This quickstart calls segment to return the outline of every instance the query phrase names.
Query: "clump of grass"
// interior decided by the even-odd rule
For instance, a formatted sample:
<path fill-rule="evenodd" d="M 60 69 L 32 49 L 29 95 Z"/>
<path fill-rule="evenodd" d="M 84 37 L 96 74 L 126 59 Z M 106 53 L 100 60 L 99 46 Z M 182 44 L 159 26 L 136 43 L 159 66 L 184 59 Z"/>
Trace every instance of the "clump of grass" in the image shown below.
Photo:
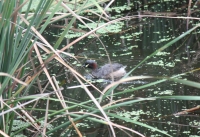
<path fill-rule="evenodd" d="M 172 40 L 148 56 L 131 70 L 127 74 L 124 78 L 118 81 L 113 80 L 111 84 L 107 85 L 102 91 L 95 86 L 90 81 L 86 80 L 84 76 L 78 72 L 70 61 L 63 58 L 62 53 L 69 59 L 73 59 L 80 63 L 79 58 L 65 51 L 84 38 L 89 36 L 96 37 L 103 47 L 111 64 L 111 60 L 104 44 L 98 37 L 103 34 L 97 34 L 100 30 L 104 30 L 103 33 L 114 33 L 113 24 L 124 24 L 119 21 L 129 20 L 138 17 L 136 16 L 117 18 L 113 20 L 109 20 L 106 10 L 113 2 L 103 1 L 98 2 L 94 0 L 89 1 L 83 1 L 79 3 L 70 3 L 70 7 L 61 1 L 47 0 L 49 1 L 38 1 L 35 8 L 32 9 L 33 1 L 16 1 L 9 0 L 5 1 L 0 1 L 1 5 L 0 8 L 1 16 L 0 29 L 1 34 L 0 41 L 0 84 L 1 104 L 0 123 L 1 135 L 13 136 L 23 134 L 27 136 L 35 135 L 36 136 L 48 136 L 52 134 L 64 136 L 69 136 L 74 132 L 80 136 L 83 136 L 82 128 L 86 127 L 91 128 L 90 122 L 96 124 L 108 126 L 110 136 L 116 136 L 116 127 L 126 135 L 130 136 L 136 134 L 143 137 L 146 133 L 140 133 L 125 125 L 115 122 L 115 119 L 125 122 L 144 127 L 168 136 L 171 136 L 165 131 L 163 131 L 131 117 L 128 111 L 121 113 L 117 110 L 123 106 L 134 105 L 138 103 L 160 99 L 196 100 L 199 100 L 199 97 L 192 96 L 188 97 L 184 96 L 165 96 L 159 97 L 137 98 L 130 96 L 114 100 L 113 97 L 143 89 L 164 82 L 168 80 L 199 88 L 199 83 L 187 80 L 177 79 L 179 75 L 171 77 L 141 76 L 128 77 L 133 71 L 146 61 L 172 45 L 197 29 L 199 25 L 195 26 L 181 35 Z M 60 66 L 64 66 L 65 70 L 69 71 L 74 78 L 76 82 L 80 84 L 88 98 L 86 101 L 78 102 L 78 100 L 66 99 L 63 92 L 69 92 L 63 89 L 59 84 L 56 76 L 49 71 L 48 65 L 56 62 Z M 72 17 L 71 21 L 64 28 L 60 36 L 57 40 L 53 46 L 41 35 L 48 25 L 65 17 Z M 85 32 L 79 37 L 61 49 L 59 47 L 64 38 L 68 35 L 73 24 L 78 19 L 89 32 Z M 138 87 L 127 89 L 117 93 L 113 92 L 119 84 L 137 79 L 155 79 L 158 80 Z M 83 10 L 88 9 L 95 6 L 99 9 L 95 14 L 100 19 L 104 19 L 105 23 L 98 23 L 96 27 L 88 25 L 85 20 L 92 22 L 90 19 L 80 16 Z M 95 97 L 87 87 L 88 85 L 92 86 L 96 91 L 100 93 L 100 97 Z M 55 103 L 60 108 L 56 110 L 50 106 Z M 104 10 L 99 3 L 107 3 L 107 5 Z M 60 9 L 68 11 L 66 13 L 60 13 Z M 58 119 L 65 119 L 61 123 L 57 122 Z M 17 122 L 18 124 L 27 123 L 22 126 L 16 126 Z M 72 10 L 73 4 L 76 8 Z M 22 9 L 26 5 L 26 10 Z M 106 28 L 112 25 L 112 28 Z"/>

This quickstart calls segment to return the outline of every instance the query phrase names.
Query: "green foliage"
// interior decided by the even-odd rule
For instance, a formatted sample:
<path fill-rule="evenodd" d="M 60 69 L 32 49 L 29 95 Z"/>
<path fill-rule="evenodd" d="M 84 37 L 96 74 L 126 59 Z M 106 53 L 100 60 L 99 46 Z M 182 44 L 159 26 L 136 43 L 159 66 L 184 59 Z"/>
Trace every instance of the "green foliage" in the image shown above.
<path fill-rule="evenodd" d="M 35 40 L 39 38 L 34 36 L 33 31 L 31 28 L 33 26 L 37 29 L 41 24 L 43 19 L 45 18 L 47 10 L 49 6 L 52 2 L 52 0 L 48 0 L 40 1 L 31 17 L 29 14 L 31 10 L 30 8 L 32 3 L 32 1 L 27 5 L 27 9 L 24 12 L 24 16 L 22 16 L 22 11 L 20 7 L 19 9 L 21 3 L 23 6 L 23 0 L 17 1 L 7 0 L 9 1 L 1 1 L 0 4 L 2 7 L 0 10 L 1 15 L 0 30 L 1 35 L 0 40 L 1 41 L 0 46 L 0 72 L 3 72 L 12 76 L 17 77 L 18 80 L 24 77 L 25 69 L 24 65 L 27 63 L 28 57 L 27 56 L 31 49 Z M 10 100 L 13 99 L 13 93 L 15 93 L 15 96 L 19 96 L 20 92 L 21 91 L 15 92 L 20 89 L 21 85 L 14 81 L 9 77 L 1 76 L 0 79 L 1 86 L 0 93 L 2 98 L 6 100 L 4 103 L 13 104 L 10 106 L 16 106 L 19 102 L 11 103 Z M 4 117 L 0 116 L 0 128 L 5 130 L 6 134 L 11 134 L 11 131 L 23 128 L 19 126 L 17 127 L 13 125 L 15 116 L 16 115 L 12 112 L 4 115 Z M 6 105 L 1 105 L 1 112 L 8 110 L 10 107 Z M 24 22 L 25 20 L 29 21 L 29 25 Z M 22 68 L 18 71 L 16 70 Z"/>
<path fill-rule="evenodd" d="M 133 72 L 144 64 L 148 66 L 158 66 L 167 71 L 175 67 L 177 62 L 181 62 L 179 58 L 170 61 L 163 59 L 170 56 L 171 52 L 165 51 L 181 40 L 186 40 L 190 34 L 198 34 L 199 24 L 193 26 L 185 32 L 175 36 L 163 35 L 159 29 L 167 29 L 158 23 L 158 16 L 163 13 L 153 14 L 155 30 L 146 31 L 148 27 L 142 28 L 144 24 L 148 24 L 148 17 L 135 16 L 134 14 L 143 9 L 148 10 L 149 5 L 155 12 L 160 10 L 163 4 L 167 7 L 171 7 L 172 1 L 165 1 L 160 4 L 153 2 L 142 3 L 137 1 L 120 6 L 120 2 L 116 2 L 114 7 L 107 7 L 106 12 L 103 8 L 112 2 L 107 0 L 76 0 L 70 1 L 38 0 L 23 1 L 5 0 L 0 2 L 0 11 L 1 15 L 0 28 L 0 75 L 0 92 L 1 98 L 0 121 L 0 130 L 11 136 L 23 136 L 24 131 L 30 136 L 36 135 L 41 136 L 69 136 L 87 133 L 83 131 L 106 126 L 105 130 L 109 129 L 110 136 L 117 136 L 118 131 L 124 135 L 150 136 L 148 133 L 171 136 L 168 128 L 158 127 L 150 123 L 141 116 L 146 115 L 157 120 L 163 116 L 161 112 L 154 110 L 139 108 L 138 111 L 134 109 L 144 103 L 159 101 L 158 106 L 163 107 L 159 100 L 176 100 L 181 101 L 185 100 L 190 101 L 200 100 L 200 96 L 187 95 L 174 95 L 176 91 L 168 88 L 160 89 L 155 86 L 168 82 L 172 82 L 171 86 L 177 84 L 200 89 L 200 83 L 190 80 L 182 79 L 182 76 L 198 70 L 189 71 L 172 76 L 131 76 Z M 93 58 L 89 55 L 84 53 L 76 54 L 81 50 L 96 54 L 98 59 L 104 60 L 106 58 L 111 61 L 110 56 L 117 58 L 130 57 L 127 62 L 131 69 L 124 78 L 117 81 L 86 79 L 82 74 L 82 59 Z M 140 47 L 141 43 L 145 45 L 157 44 L 161 45 L 137 64 L 133 65 L 131 61 L 135 49 Z M 49 44 L 49 40 L 45 39 L 45 33 L 47 26 L 53 23 L 57 24 L 61 20 L 65 21 L 66 17 L 69 22 L 65 23 L 60 30 L 59 35 L 54 35 L 54 41 Z M 150 79 L 150 82 L 143 82 L 140 86 L 136 86 L 131 82 L 135 80 L 143 80 Z M 152 91 L 150 95 L 143 97 L 137 94 L 144 91 Z M 95 44 L 103 46 L 97 48 L 87 41 L 95 38 Z M 91 84 L 96 84 L 103 83 L 105 87 L 101 90 L 96 86 Z M 138 127 L 145 129 L 144 134 L 134 131 Z M 127 22 L 132 20 L 131 29 L 126 28 Z M 132 17 L 128 16 L 130 11 L 137 8 Z M 107 40 L 112 41 L 110 46 L 106 41 L 101 40 L 102 36 Z M 125 85 L 121 90 L 117 90 L 123 82 Z M 60 81 L 60 75 L 65 75 L 64 80 Z M 124 41 L 131 45 L 121 46 Z M 28 86 L 18 83 L 21 81 L 26 82 Z M 84 45 L 90 45 L 95 50 L 92 50 Z M 106 52 L 108 47 L 111 47 L 111 53 Z M 68 41 L 67 45 L 63 45 L 66 37 Z M 171 27 L 167 32 L 174 32 Z M 130 30 L 131 33 L 126 33 L 125 29 Z M 81 89 L 71 91 L 75 87 Z M 134 25 L 138 23 L 137 30 Z M 81 42 L 86 37 L 86 42 Z M 91 91 L 89 85 L 94 88 Z M 107 17 L 108 13 L 113 16 Z M 91 21 L 92 16 L 96 17 Z M 115 52 L 115 49 L 122 52 Z M 186 61 L 189 58 L 183 57 Z M 198 127 L 198 122 L 194 124 Z M 189 53 L 195 53 L 194 50 Z M 73 28 L 78 24 L 76 29 Z M 151 37 L 150 41 L 147 37 Z M 133 39 L 135 43 L 131 43 Z M 78 44 L 82 43 L 81 47 Z"/>

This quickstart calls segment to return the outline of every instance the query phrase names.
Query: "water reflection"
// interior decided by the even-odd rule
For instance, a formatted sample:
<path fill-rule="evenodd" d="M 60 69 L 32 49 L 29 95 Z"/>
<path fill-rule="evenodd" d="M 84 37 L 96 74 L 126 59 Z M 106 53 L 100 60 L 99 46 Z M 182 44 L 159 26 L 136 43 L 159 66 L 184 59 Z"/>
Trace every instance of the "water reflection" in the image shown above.
<path fill-rule="evenodd" d="M 108 33 L 100 36 L 100 38 L 104 44 L 105 48 L 102 45 L 96 38 L 86 38 L 72 47 L 68 52 L 75 53 L 80 62 L 73 63 L 75 59 L 68 58 L 66 61 L 82 75 L 99 89 L 102 90 L 113 81 L 109 80 L 101 80 L 93 79 L 88 71 L 81 66 L 86 59 L 94 59 L 98 62 L 99 66 L 108 63 L 108 56 L 112 62 L 118 62 L 127 66 L 127 73 L 131 70 L 145 58 L 155 51 L 181 34 L 186 30 L 185 25 L 185 21 L 180 19 L 176 19 L 153 17 L 147 17 L 144 21 L 136 19 L 131 20 L 127 20 L 121 31 L 117 33 Z M 193 100 L 161 99 L 157 99 L 153 100 L 146 100 L 133 105 L 121 106 L 116 109 L 112 109 L 113 113 L 139 121 L 143 122 L 149 125 L 168 132 L 171 136 L 185 136 L 199 134 L 198 126 L 199 116 L 198 111 L 189 115 L 185 114 L 175 118 L 173 114 L 174 114 L 185 109 L 192 108 L 198 105 L 200 102 Z M 198 32 L 191 34 L 175 43 L 164 51 L 152 57 L 133 71 L 129 76 L 153 76 L 161 78 L 163 77 L 169 77 L 186 72 L 199 67 L 199 51 L 197 50 L 199 47 Z M 164 82 L 152 85 L 146 88 L 135 90 L 137 88 L 160 79 L 156 78 L 154 79 L 141 79 L 141 80 L 125 82 L 119 85 L 114 91 L 114 93 L 119 93 L 129 89 L 130 92 L 118 94 L 114 96 L 114 100 L 117 100 L 121 98 L 134 97 L 134 99 L 176 95 L 192 95 L 199 96 L 199 89 L 171 81 L 164 81 Z M 64 68 L 60 70 L 54 64 L 53 71 L 57 73 L 65 74 L 57 78 L 66 81 L 60 84 L 65 88 L 62 92 L 67 100 L 80 103 L 90 99 L 83 88 L 68 88 L 70 87 L 80 85 L 70 72 Z M 89 123 L 89 127 L 82 127 L 81 132 L 88 136 L 109 136 L 109 128 L 106 126 L 101 124 L 93 123 L 93 121 L 86 122 Z M 156 133 L 150 129 L 116 119 L 112 121 L 146 134 L 146 136 L 155 135 Z M 199 71 L 195 71 L 181 76 L 178 78 L 186 79 L 199 82 Z M 100 97 L 100 93 L 89 85 L 88 88 L 96 99 Z M 129 136 L 125 132 L 116 129 L 117 136 Z M 70 111 L 78 111 L 84 109 L 77 107 Z M 89 104 L 88 107 L 96 108 L 94 104 Z M 56 104 L 52 109 L 59 109 Z M 102 104 L 106 104 L 109 100 L 105 100 Z M 183 133 L 183 131 L 187 131 L 191 133 Z M 136 20 L 138 24 L 135 25 Z M 80 122 L 84 123 L 85 121 Z"/>

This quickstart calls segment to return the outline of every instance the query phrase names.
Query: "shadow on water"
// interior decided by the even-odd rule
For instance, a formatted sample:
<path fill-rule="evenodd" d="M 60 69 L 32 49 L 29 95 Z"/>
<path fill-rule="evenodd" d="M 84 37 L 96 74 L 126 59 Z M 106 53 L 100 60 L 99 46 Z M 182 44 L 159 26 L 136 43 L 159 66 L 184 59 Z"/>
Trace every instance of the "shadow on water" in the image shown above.
<path fill-rule="evenodd" d="M 143 21 L 139 19 L 136 19 L 125 21 L 121 31 L 117 33 L 105 34 L 100 37 L 105 47 L 112 62 L 116 62 L 127 66 L 126 71 L 128 72 L 153 52 L 186 31 L 185 26 L 185 21 L 180 19 L 148 17 Z M 173 114 L 183 110 L 197 106 L 200 102 L 200 101 L 171 100 L 157 99 L 156 100 L 146 101 L 132 105 L 123 106 L 115 110 L 118 115 L 131 118 L 145 123 L 158 129 L 167 131 L 171 135 L 184 137 L 190 135 L 195 135 L 200 134 L 199 128 L 199 112 L 176 117 Z M 186 72 L 199 67 L 199 40 L 195 38 L 199 36 L 197 33 L 188 35 L 185 39 L 182 39 L 172 46 L 159 54 L 155 55 L 132 72 L 129 76 L 144 76 L 169 77 Z M 112 82 L 109 80 L 94 80 L 89 77 L 90 71 L 82 67 L 82 65 L 86 59 L 95 59 L 98 63 L 99 67 L 109 62 L 105 50 L 98 40 L 94 38 L 87 38 L 82 42 L 80 42 L 73 46 L 73 48 L 68 50 L 79 58 L 79 62 L 70 58 L 65 59 L 69 64 L 81 74 L 82 74 L 88 79 L 97 87 L 102 90 Z M 150 87 L 119 95 L 113 98 L 116 99 L 128 97 L 132 96 L 138 98 L 138 97 L 142 98 L 162 96 L 181 95 L 192 95 L 199 96 L 199 89 L 176 83 L 172 81 L 165 81 L 165 82 L 150 86 Z M 63 94 L 68 101 L 72 100 L 75 102 L 80 103 L 90 99 L 86 93 L 82 88 L 68 88 L 75 86 L 80 85 L 69 71 L 55 63 L 48 66 L 57 76 L 60 81 L 60 85 L 64 88 Z M 89 126 L 80 129 L 82 133 L 89 137 L 109 136 L 109 127 L 86 120 Z M 120 84 L 115 90 L 115 93 L 134 88 L 156 81 L 158 79 L 140 79 L 142 80 L 131 81 Z M 126 123 L 117 119 L 112 120 L 117 123 L 133 129 L 148 136 L 157 134 L 147 128 L 138 126 L 128 122 Z M 200 75 L 198 71 L 181 76 L 180 78 L 189 80 L 199 82 Z M 90 87 L 88 88 L 97 99 L 100 95 L 97 91 Z M 116 136 L 129 136 L 122 131 L 116 129 Z M 62 109 L 57 104 L 53 104 L 51 109 Z M 76 107 L 73 111 L 86 110 L 80 107 Z M 54 125 L 57 125 L 67 119 L 63 118 Z M 151 3 L 151 7 L 158 6 L 156 3 Z M 76 136 L 73 130 L 70 136 Z M 136 13 L 129 11 L 128 14 L 132 15 Z M 95 107 L 93 103 L 90 107 Z M 189 133 L 183 132 L 183 131 L 191 132 Z M 63 42 L 64 46 L 67 43 Z"/>

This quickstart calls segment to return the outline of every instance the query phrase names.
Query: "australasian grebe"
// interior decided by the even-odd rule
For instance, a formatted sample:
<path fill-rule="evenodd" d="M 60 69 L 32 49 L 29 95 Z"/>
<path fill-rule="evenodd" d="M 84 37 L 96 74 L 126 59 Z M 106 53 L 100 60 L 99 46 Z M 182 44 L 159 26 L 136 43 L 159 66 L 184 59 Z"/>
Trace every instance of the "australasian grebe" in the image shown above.
<path fill-rule="evenodd" d="M 124 65 L 118 63 L 106 64 L 103 66 L 99 68 L 97 68 L 97 64 L 96 61 L 92 60 L 88 60 L 86 61 L 84 66 L 88 68 L 92 69 L 92 70 L 91 74 L 95 77 L 93 78 L 97 78 L 108 79 L 112 77 L 115 79 L 118 79 L 123 77 L 126 73 L 126 69 L 125 71 L 126 66 L 122 66 Z"/>

